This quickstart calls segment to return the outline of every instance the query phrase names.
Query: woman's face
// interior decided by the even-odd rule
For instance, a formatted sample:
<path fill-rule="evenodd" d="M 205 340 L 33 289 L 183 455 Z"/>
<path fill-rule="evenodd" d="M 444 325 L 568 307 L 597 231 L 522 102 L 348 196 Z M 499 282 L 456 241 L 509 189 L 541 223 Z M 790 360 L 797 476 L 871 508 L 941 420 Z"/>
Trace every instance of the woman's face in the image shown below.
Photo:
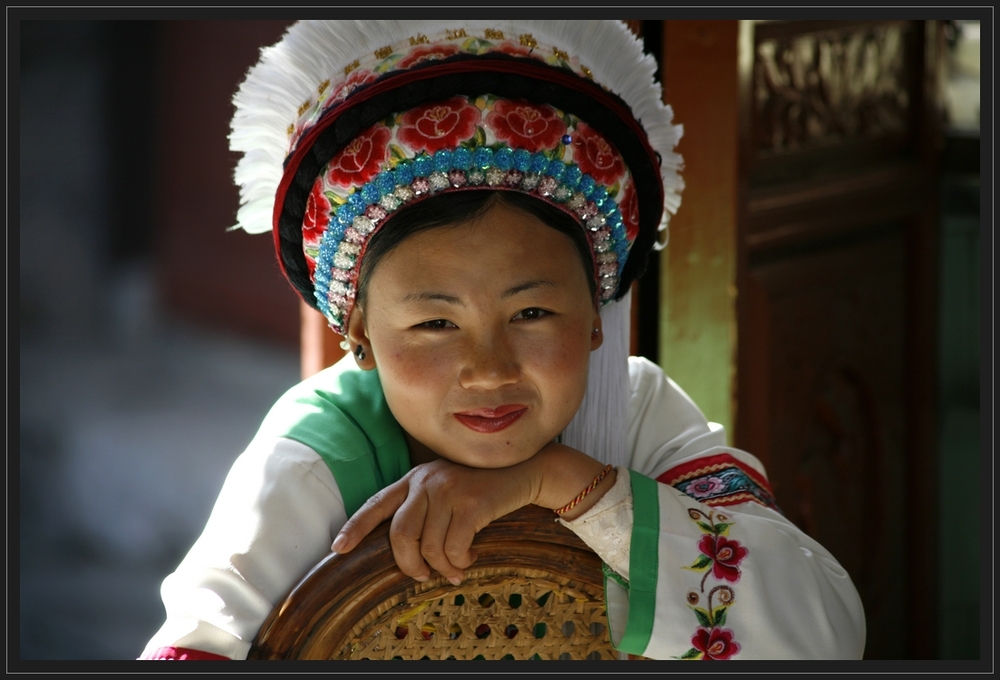
<path fill-rule="evenodd" d="M 505 467 L 530 458 L 563 430 L 575 414 L 585 393 L 589 353 L 601 345 L 600 320 L 590 293 L 587 275 L 571 239 L 528 214 L 499 202 L 478 218 L 451 226 L 428 229 L 407 238 L 381 260 L 371 277 L 364 306 L 352 313 L 347 332 L 353 344 L 364 344 L 370 352 L 363 367 L 377 367 L 388 405 L 410 439 L 413 463 L 425 462 L 436 454 L 457 463 L 483 468 Z"/>

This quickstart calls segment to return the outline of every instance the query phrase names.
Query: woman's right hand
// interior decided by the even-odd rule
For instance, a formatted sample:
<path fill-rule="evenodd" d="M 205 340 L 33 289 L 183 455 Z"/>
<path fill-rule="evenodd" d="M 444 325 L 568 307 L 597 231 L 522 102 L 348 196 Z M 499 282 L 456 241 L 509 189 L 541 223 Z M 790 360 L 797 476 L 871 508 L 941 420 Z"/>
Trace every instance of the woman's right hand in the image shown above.
<path fill-rule="evenodd" d="M 475 534 L 493 520 L 532 502 L 538 491 L 531 477 L 531 466 L 518 465 L 507 468 L 476 469 L 439 459 L 415 467 L 400 480 L 376 493 L 347 521 L 332 544 L 332 549 L 342 553 L 351 551 L 368 533 L 391 516 L 390 539 L 395 559 L 402 572 L 419 581 L 428 580 L 433 569 L 457 585 L 464 578 L 464 572 L 477 558 L 471 547 Z"/>
<path fill-rule="evenodd" d="M 344 525 L 333 542 L 332 550 L 347 553 L 383 521 L 391 518 L 390 539 L 395 559 L 402 572 L 419 581 L 427 580 L 434 569 L 456 585 L 462 581 L 465 571 L 477 559 L 472 544 L 475 534 L 491 522 L 519 508 L 532 503 L 551 509 L 562 507 L 586 487 L 603 468 L 601 463 L 578 451 L 553 442 L 527 460 L 506 468 L 473 468 L 441 459 L 415 466 L 400 480 L 376 493 Z M 583 513 L 614 484 L 614 471 L 603 482 L 564 518 L 571 519 Z"/>

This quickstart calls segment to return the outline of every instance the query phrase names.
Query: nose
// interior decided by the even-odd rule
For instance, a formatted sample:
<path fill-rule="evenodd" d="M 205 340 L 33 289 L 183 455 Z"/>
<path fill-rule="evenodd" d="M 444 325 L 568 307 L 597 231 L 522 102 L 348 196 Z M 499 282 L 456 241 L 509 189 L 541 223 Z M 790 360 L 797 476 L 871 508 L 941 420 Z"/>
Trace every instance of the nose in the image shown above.
<path fill-rule="evenodd" d="M 460 384 L 467 389 L 493 389 L 517 382 L 520 376 L 520 369 L 515 350 L 504 332 L 496 332 L 470 342 L 465 361 L 460 374 Z"/>

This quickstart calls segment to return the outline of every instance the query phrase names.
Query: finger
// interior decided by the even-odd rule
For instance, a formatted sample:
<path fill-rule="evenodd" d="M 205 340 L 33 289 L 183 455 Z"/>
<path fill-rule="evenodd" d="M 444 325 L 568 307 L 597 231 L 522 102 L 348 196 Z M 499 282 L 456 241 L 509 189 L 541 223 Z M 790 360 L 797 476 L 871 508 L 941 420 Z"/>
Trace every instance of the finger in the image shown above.
<path fill-rule="evenodd" d="M 389 537 L 395 561 L 403 573 L 419 581 L 425 581 L 430 577 L 431 569 L 421 556 L 421 543 L 425 518 L 428 507 L 427 497 L 421 493 L 415 493 L 407 498 L 395 513 L 390 526 Z"/>
<path fill-rule="evenodd" d="M 345 553 L 355 548 L 360 541 L 384 521 L 393 516 L 405 501 L 409 492 L 408 479 L 404 478 L 376 493 L 350 517 L 339 531 L 330 549 L 339 553 Z"/>
<path fill-rule="evenodd" d="M 464 570 L 473 564 L 477 557 L 476 551 L 472 549 L 472 543 L 478 530 L 476 525 L 469 516 L 456 510 L 453 516 L 444 544 L 444 551 L 449 563 L 460 569 Z"/>
<path fill-rule="evenodd" d="M 446 540 L 450 532 L 450 528 L 454 520 L 454 510 L 450 504 L 436 504 L 429 507 L 425 520 L 420 543 L 421 555 L 428 564 L 455 585 L 460 584 L 464 577 L 464 573 L 462 567 L 455 565 L 449 558 L 445 551 Z"/>

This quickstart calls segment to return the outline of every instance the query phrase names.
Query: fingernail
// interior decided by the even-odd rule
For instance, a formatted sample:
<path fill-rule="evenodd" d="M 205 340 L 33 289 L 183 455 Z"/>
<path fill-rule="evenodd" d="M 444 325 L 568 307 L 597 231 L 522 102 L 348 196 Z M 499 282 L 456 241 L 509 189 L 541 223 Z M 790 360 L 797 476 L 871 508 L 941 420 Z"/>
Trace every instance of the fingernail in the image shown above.
<path fill-rule="evenodd" d="M 456 576 L 448 579 L 452 584 L 456 586 L 461 584 L 462 580 L 462 578 L 458 576 Z"/>
<path fill-rule="evenodd" d="M 420 582 L 424 582 L 428 580 L 430 576 L 424 575 L 419 575 L 412 577 L 416 580 Z"/>
<path fill-rule="evenodd" d="M 332 551 L 340 551 L 346 545 L 347 541 L 346 537 L 342 534 L 338 534 L 333 543 L 331 547 Z"/>

